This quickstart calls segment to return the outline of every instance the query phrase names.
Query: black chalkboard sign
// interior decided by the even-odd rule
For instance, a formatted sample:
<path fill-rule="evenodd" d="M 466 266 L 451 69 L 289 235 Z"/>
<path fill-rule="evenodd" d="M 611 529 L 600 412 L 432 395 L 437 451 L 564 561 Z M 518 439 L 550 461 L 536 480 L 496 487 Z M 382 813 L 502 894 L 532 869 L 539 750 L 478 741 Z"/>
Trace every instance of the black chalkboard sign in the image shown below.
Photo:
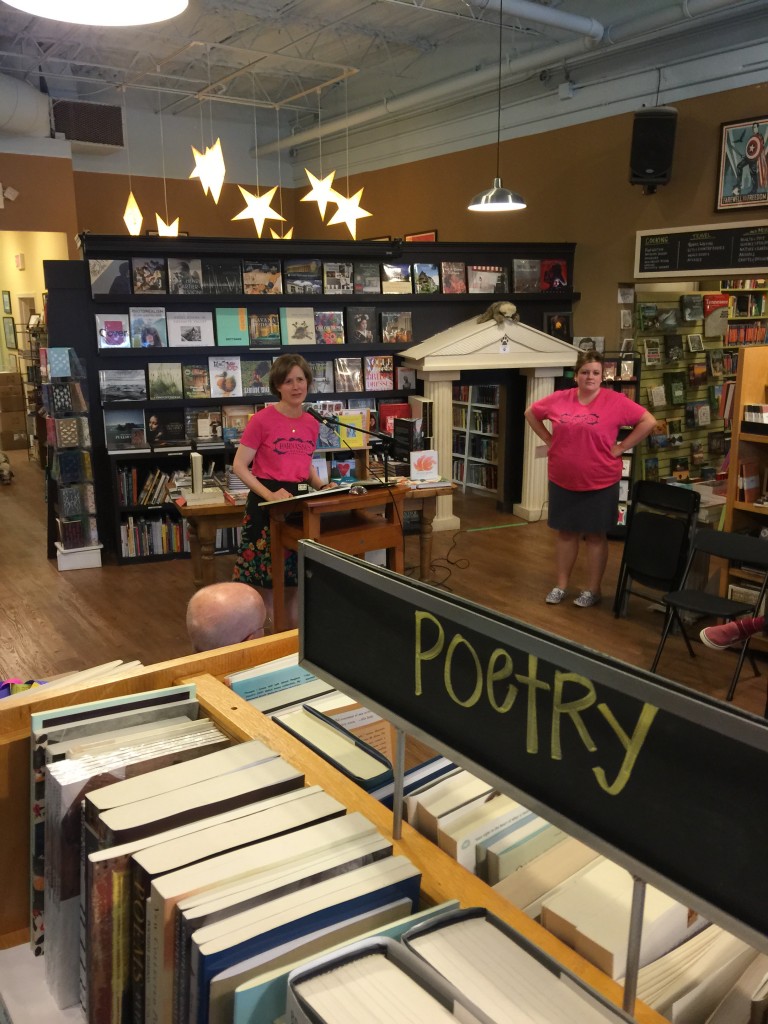
<path fill-rule="evenodd" d="M 703 226 L 681 229 L 637 232 L 635 259 L 635 278 L 687 277 L 706 275 L 726 275 L 749 271 L 765 274 L 768 270 L 768 222 L 742 222 L 716 226 Z"/>
<path fill-rule="evenodd" d="M 768 953 L 768 873 L 765 868 L 768 827 L 768 723 L 643 670 L 309 541 L 300 544 L 300 663 L 355 698 L 653 884 Z"/>

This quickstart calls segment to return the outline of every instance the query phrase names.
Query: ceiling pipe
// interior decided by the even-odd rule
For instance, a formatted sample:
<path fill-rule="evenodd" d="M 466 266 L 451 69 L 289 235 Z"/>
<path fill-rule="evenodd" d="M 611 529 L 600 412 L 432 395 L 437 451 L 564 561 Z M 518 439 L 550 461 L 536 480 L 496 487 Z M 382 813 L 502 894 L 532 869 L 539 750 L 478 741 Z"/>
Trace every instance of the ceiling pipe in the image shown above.
<path fill-rule="evenodd" d="M 526 20 L 576 33 L 598 42 L 604 37 L 604 26 L 593 18 L 568 13 L 527 0 L 486 0 L 484 9 L 497 11 L 502 8 L 504 14 L 513 15 Z"/>
<path fill-rule="evenodd" d="M 51 136 L 51 121 L 49 97 L 34 87 L 18 79 L 0 73 L 0 134 L 32 137 L 47 138 Z"/>
<path fill-rule="evenodd" d="M 731 18 L 735 15 L 734 0 L 682 0 L 668 7 L 651 14 L 617 23 L 603 30 L 602 45 L 596 44 L 593 37 L 528 52 L 509 63 L 502 84 L 506 86 L 529 74 L 580 56 L 596 47 L 596 52 L 606 46 L 630 43 L 660 28 L 688 28 L 692 18 L 723 11 Z M 384 118 L 417 110 L 458 97 L 465 99 L 498 84 L 498 66 L 492 65 L 486 68 L 461 74 L 422 89 L 396 96 L 340 117 L 332 119 L 259 147 L 259 154 L 265 155 L 343 133 L 350 128 L 360 127 Z M 756 8 L 764 4 L 764 0 L 738 4 L 740 9 Z M 502 0 L 506 12 L 514 4 L 523 6 L 523 0 Z M 550 10 L 534 4 L 538 10 Z"/>

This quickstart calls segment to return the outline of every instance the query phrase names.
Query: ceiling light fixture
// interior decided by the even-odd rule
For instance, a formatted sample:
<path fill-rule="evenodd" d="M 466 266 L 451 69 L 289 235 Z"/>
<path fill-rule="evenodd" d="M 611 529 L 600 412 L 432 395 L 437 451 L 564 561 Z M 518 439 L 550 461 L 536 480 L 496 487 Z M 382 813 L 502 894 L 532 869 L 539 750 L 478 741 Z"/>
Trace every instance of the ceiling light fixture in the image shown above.
<path fill-rule="evenodd" d="M 503 3 L 499 3 L 499 36 L 498 81 L 497 132 L 496 155 L 496 175 L 490 188 L 483 191 L 474 196 L 468 206 L 468 210 L 478 212 L 504 212 L 525 209 L 527 204 L 520 195 L 503 187 L 500 172 L 500 136 L 502 93 L 502 47 L 503 25 Z"/>
<path fill-rule="evenodd" d="M 135 26 L 158 23 L 178 16 L 185 11 L 188 5 L 188 0 L 132 0 L 131 4 L 105 3 L 101 0 L 71 0 L 64 5 L 56 0 L 9 0 L 9 6 L 35 16 L 57 21 L 83 25 L 107 27 L 118 27 Z"/>

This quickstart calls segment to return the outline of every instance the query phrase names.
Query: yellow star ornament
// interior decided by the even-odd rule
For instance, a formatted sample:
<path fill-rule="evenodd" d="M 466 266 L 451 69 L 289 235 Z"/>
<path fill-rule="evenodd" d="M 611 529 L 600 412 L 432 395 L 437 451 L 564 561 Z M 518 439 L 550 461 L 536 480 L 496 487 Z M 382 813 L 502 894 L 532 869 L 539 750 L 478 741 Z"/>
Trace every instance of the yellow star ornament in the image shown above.
<path fill-rule="evenodd" d="M 191 179 L 197 177 L 199 178 L 205 194 L 210 193 L 215 203 L 218 203 L 225 175 L 225 167 L 220 138 L 217 138 L 216 143 L 211 147 L 206 147 L 205 154 L 201 153 L 193 146 L 191 147 L 195 162 L 195 167 L 188 177 Z"/>
<path fill-rule="evenodd" d="M 141 212 L 133 193 L 131 190 L 126 206 L 123 218 L 130 235 L 139 235 L 141 230 L 143 219 Z"/>
<path fill-rule="evenodd" d="M 238 220 L 253 219 L 258 236 L 262 234 L 265 220 L 270 219 L 282 221 L 286 219 L 271 208 L 271 202 L 279 186 L 275 186 L 262 196 L 256 196 L 239 185 L 237 185 L 246 203 L 246 208 L 232 218 L 233 221 Z"/>
<path fill-rule="evenodd" d="M 179 218 L 177 217 L 173 222 L 166 224 L 158 213 L 155 213 L 158 232 L 158 236 L 166 236 L 173 237 L 178 236 L 179 228 Z"/>
<path fill-rule="evenodd" d="M 328 221 L 329 226 L 342 223 L 346 223 L 352 237 L 356 240 L 356 223 L 358 219 L 373 215 L 359 206 L 363 191 L 362 187 L 353 197 L 345 197 L 339 194 L 334 201 L 339 205 L 336 212 Z"/>
<path fill-rule="evenodd" d="M 271 238 L 279 240 L 288 240 L 292 239 L 294 229 L 292 225 L 291 227 L 286 230 L 284 234 L 279 234 L 274 228 L 270 228 Z"/>
<path fill-rule="evenodd" d="M 322 179 L 315 177 L 309 170 L 305 168 L 305 172 L 310 183 L 311 187 L 311 191 L 301 198 L 301 202 L 309 202 L 313 201 L 317 202 L 318 208 L 322 219 L 324 220 L 328 203 L 331 202 L 338 202 L 340 195 L 336 190 L 332 188 L 332 184 L 335 174 L 335 170 Z"/>

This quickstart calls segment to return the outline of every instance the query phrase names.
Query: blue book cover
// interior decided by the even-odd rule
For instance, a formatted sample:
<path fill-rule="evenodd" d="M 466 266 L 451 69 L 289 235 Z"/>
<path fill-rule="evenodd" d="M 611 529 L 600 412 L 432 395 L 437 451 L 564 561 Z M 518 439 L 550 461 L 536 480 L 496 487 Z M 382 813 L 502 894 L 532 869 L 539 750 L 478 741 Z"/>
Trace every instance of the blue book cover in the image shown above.
<path fill-rule="evenodd" d="M 296 664 L 282 666 L 263 672 L 259 672 L 255 669 L 241 673 L 237 673 L 225 678 L 225 682 L 232 690 L 244 699 L 249 701 L 288 689 L 316 679 L 316 675 Z"/>

